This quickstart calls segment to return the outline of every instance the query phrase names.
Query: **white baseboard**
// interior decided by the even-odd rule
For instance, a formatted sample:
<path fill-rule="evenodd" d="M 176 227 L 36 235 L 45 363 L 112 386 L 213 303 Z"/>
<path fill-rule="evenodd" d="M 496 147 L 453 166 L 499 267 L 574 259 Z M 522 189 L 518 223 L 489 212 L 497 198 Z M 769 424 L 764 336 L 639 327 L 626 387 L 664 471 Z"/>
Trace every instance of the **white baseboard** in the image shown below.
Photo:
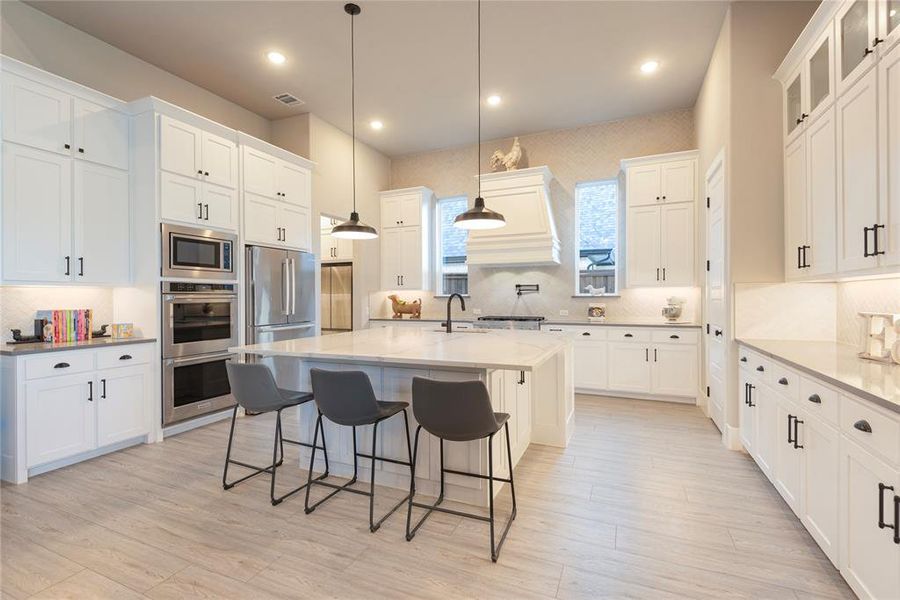
<path fill-rule="evenodd" d="M 184 422 L 175 424 L 165 428 L 162 431 L 163 438 L 183 433 L 199 427 L 230 418 L 234 408 L 229 408 L 222 411 L 203 416 Z"/>
<path fill-rule="evenodd" d="M 600 390 L 588 388 L 575 388 L 575 394 L 591 395 L 642 400 L 647 400 L 688 404 L 697 404 L 697 397 L 668 396 L 605 390 Z"/>

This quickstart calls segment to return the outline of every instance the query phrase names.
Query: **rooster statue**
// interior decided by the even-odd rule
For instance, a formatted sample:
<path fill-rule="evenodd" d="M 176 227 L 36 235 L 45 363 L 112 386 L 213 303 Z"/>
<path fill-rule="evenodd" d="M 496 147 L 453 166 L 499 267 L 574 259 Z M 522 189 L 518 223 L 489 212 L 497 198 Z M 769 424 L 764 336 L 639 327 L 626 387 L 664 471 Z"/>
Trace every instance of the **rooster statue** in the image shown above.
<path fill-rule="evenodd" d="M 509 153 L 505 154 L 499 149 L 494 152 L 490 159 L 490 166 L 493 171 L 498 171 L 503 166 L 507 171 L 516 170 L 519 162 L 522 157 L 522 150 L 517 136 L 514 140 L 513 145 Z"/>

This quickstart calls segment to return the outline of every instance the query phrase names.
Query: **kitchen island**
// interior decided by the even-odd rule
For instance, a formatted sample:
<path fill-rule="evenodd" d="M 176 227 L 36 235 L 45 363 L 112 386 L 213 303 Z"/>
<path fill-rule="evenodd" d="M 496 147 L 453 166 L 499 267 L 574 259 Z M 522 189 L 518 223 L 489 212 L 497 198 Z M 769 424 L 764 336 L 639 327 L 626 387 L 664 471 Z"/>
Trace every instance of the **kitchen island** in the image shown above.
<path fill-rule="evenodd" d="M 474 330 L 446 333 L 437 327 L 433 330 L 386 327 L 333 335 L 235 347 L 230 351 L 259 357 L 274 369 L 279 386 L 310 391 L 309 368 L 366 371 L 379 400 L 412 402 L 411 389 L 413 376 L 444 380 L 482 380 L 488 386 L 495 411 L 509 413 L 513 464 L 517 462 L 530 443 L 566 447 L 574 429 L 574 392 L 572 370 L 572 342 L 537 332 Z M 352 430 L 326 422 L 325 434 L 328 444 L 330 473 L 350 477 L 353 469 Z M 417 463 L 417 489 L 426 494 L 436 494 L 440 477 L 438 440 L 422 432 Z M 445 466 L 450 469 L 487 473 L 487 450 L 485 442 L 445 443 Z M 408 459 L 402 418 L 393 418 L 379 425 L 379 455 L 400 459 Z M 487 503 L 487 485 L 483 480 L 447 475 L 446 495 L 449 499 L 478 504 Z M 399 464 L 383 463 L 377 465 L 376 483 L 399 488 L 408 487 L 408 470 Z M 299 411 L 302 441 L 312 441 L 316 412 L 311 402 Z M 508 469 L 502 434 L 495 436 L 495 472 L 504 477 Z M 360 427 L 356 435 L 361 449 L 371 443 L 371 427 Z M 361 460 L 359 473 L 362 480 L 369 480 L 368 460 Z M 411 436 L 417 424 L 410 409 Z M 324 460 L 317 460 L 317 471 L 324 469 Z M 301 458 L 309 459 L 306 448 Z"/>

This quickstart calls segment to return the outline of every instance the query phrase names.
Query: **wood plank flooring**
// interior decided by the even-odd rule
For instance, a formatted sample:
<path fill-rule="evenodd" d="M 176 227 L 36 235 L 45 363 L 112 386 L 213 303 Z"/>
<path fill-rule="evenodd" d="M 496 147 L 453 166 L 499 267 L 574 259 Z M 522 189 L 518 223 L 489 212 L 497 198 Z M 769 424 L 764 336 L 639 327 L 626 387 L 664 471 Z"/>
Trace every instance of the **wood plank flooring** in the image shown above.
<path fill-rule="evenodd" d="M 268 477 L 257 477 L 226 492 L 220 482 L 228 423 L 223 421 L 152 445 L 140 446 L 33 478 L 27 485 L 1 487 L 2 597 L 14 599 L 99 598 L 397 598 L 769 598 L 773 599 L 850 598 L 854 595 L 749 457 L 724 449 L 714 426 L 693 406 L 578 395 L 576 402 L 576 432 L 568 450 L 531 445 L 515 472 L 519 511 L 497 565 L 489 560 L 487 524 L 435 513 L 411 543 L 404 541 L 405 512 L 393 515 L 375 535 L 367 531 L 367 498 L 345 493 L 309 515 L 303 513 L 303 498 L 294 496 L 275 508 L 268 501 Z M 272 416 L 265 415 L 240 420 L 234 456 L 262 464 L 271 459 Z M 283 489 L 306 474 L 296 466 L 278 469 Z M 379 487 L 381 507 L 402 493 Z M 497 509 L 503 520 L 510 504 L 504 489 Z M 294 434 L 287 414 L 285 436 Z"/>

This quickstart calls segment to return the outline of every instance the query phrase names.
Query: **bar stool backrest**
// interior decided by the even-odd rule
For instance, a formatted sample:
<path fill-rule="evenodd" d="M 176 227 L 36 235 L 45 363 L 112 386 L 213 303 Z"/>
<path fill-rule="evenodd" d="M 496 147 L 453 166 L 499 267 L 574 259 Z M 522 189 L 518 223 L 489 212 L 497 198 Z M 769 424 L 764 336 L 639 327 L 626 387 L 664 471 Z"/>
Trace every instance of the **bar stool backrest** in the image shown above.
<path fill-rule="evenodd" d="M 431 434 L 451 441 L 463 441 L 479 439 L 495 433 L 498 429 L 498 424 L 493 411 L 488 390 L 483 381 L 438 381 L 414 376 L 412 385 L 413 413 L 419 424 Z"/>
<path fill-rule="evenodd" d="M 373 422 L 378 419 L 379 409 L 369 376 L 363 371 L 334 371 L 312 368 L 310 370 L 312 389 L 318 409 L 327 418 L 337 424 L 351 426 L 367 420 Z"/>
<path fill-rule="evenodd" d="M 259 363 L 239 363 L 228 361 L 226 365 L 227 373 L 232 393 L 238 404 L 243 408 L 251 412 L 263 412 L 279 404 L 283 398 L 277 388 L 273 375 L 266 365 Z"/>

